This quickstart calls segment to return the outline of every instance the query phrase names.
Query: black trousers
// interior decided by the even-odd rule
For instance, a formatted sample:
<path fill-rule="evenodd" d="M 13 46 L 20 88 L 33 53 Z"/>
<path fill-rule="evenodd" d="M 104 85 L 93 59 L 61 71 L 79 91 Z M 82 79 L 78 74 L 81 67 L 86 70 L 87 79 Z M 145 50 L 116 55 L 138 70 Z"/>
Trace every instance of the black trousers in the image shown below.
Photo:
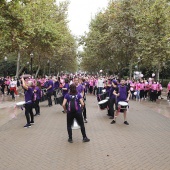
<path fill-rule="evenodd" d="M 6 85 L 7 89 L 7 95 L 11 94 L 10 93 L 10 90 L 9 85 Z"/>
<path fill-rule="evenodd" d="M 140 99 L 143 98 L 144 98 L 144 90 L 140 90 Z"/>
<path fill-rule="evenodd" d="M 31 122 L 35 121 L 34 120 L 34 117 L 32 109 L 33 108 L 33 104 L 32 103 L 30 104 L 26 104 L 25 107 L 25 113 L 27 124 L 30 124 L 30 116 L 31 118 Z"/>
<path fill-rule="evenodd" d="M 51 97 L 53 93 L 54 92 L 47 92 L 48 105 L 51 106 L 52 106 L 52 101 Z"/>
<path fill-rule="evenodd" d="M 134 94 L 135 91 L 131 91 L 132 96 L 132 100 L 136 98 L 136 96 Z"/>
<path fill-rule="evenodd" d="M 150 96 L 150 100 L 152 101 L 156 101 L 157 97 L 157 91 L 155 90 L 153 91 L 151 91 Z"/>
<path fill-rule="evenodd" d="M 40 114 L 40 108 L 39 104 L 40 100 L 38 99 L 36 99 L 35 103 L 34 101 L 34 105 L 36 113 L 36 114 Z"/>
<path fill-rule="evenodd" d="M 15 99 L 14 92 L 13 88 L 10 92 L 10 93 L 12 97 L 12 99 Z"/>
<path fill-rule="evenodd" d="M 94 95 L 98 94 L 98 90 L 96 86 L 94 86 L 93 91 L 93 95 Z"/>
<path fill-rule="evenodd" d="M 148 94 L 148 90 L 145 90 L 144 93 L 144 98 L 147 98 Z"/>
<path fill-rule="evenodd" d="M 77 121 L 77 122 L 81 128 L 81 132 L 84 139 L 86 136 L 85 128 L 83 120 L 82 113 L 67 113 L 67 129 L 69 138 L 72 139 L 72 128 L 71 127 L 73 123 L 74 117 Z"/>
<path fill-rule="evenodd" d="M 108 115 L 114 117 L 114 108 L 113 108 L 115 103 L 115 99 L 111 99 L 113 98 L 109 99 L 108 105 L 109 109 L 108 111 Z"/>
<path fill-rule="evenodd" d="M 170 91 L 169 91 L 167 96 L 167 100 L 170 100 Z"/>
<path fill-rule="evenodd" d="M 89 89 L 90 94 L 92 94 L 93 88 L 93 86 L 90 86 Z"/>
<path fill-rule="evenodd" d="M 1 85 L 1 90 L 3 95 L 4 93 L 5 86 L 3 85 Z"/>
<path fill-rule="evenodd" d="M 85 104 L 83 110 L 83 116 L 85 120 L 87 118 L 86 111 L 86 104 L 84 103 Z"/>

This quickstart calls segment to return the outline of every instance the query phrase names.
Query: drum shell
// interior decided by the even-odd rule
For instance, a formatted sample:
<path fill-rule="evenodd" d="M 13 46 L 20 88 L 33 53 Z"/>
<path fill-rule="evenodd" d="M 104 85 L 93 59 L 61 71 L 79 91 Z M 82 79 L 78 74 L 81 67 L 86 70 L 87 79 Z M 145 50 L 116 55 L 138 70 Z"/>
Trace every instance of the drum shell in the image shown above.
<path fill-rule="evenodd" d="M 107 108 L 108 106 L 108 101 L 107 101 L 104 103 L 99 104 L 100 109 L 103 110 Z"/>
<path fill-rule="evenodd" d="M 127 111 L 127 106 L 120 106 L 120 112 L 123 113 L 126 109 Z"/>
<path fill-rule="evenodd" d="M 105 100 L 107 96 L 107 93 L 102 93 L 104 94 L 100 94 L 97 96 L 97 100 L 100 101 Z"/>

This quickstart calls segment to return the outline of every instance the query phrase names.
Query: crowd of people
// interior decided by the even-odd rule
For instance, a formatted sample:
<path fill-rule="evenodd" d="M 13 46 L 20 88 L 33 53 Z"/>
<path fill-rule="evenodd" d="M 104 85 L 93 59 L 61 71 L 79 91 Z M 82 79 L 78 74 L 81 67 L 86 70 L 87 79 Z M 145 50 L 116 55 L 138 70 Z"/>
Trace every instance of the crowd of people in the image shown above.
<path fill-rule="evenodd" d="M 145 100 L 156 102 L 157 98 L 163 99 L 161 94 L 163 89 L 161 83 L 152 79 L 154 78 L 136 80 L 127 78 L 126 80 L 120 80 L 117 78 L 112 76 L 108 77 L 103 76 L 81 75 L 63 75 L 59 77 L 53 76 L 40 77 L 36 79 L 32 77 L 27 77 L 21 76 L 21 79 L 17 79 L 12 77 L 2 78 L 0 80 L 0 87 L 3 96 L 6 88 L 6 94 L 11 96 L 14 101 L 16 95 L 18 95 L 18 87 L 20 86 L 24 89 L 25 103 L 25 113 L 27 124 L 23 127 L 27 128 L 31 127 L 34 123 L 34 116 L 40 116 L 40 108 L 39 104 L 45 94 L 47 97 L 48 105 L 46 106 L 51 107 L 57 103 L 61 104 L 63 107 L 63 113 L 67 113 L 67 128 L 69 139 L 67 140 L 71 143 L 73 142 L 72 137 L 72 131 L 71 127 L 75 118 L 80 126 L 84 142 L 90 142 L 86 135 L 84 123 L 87 123 L 87 119 L 86 106 L 85 102 L 87 92 L 91 95 L 97 96 L 98 101 L 100 96 L 103 92 L 104 89 L 106 94 L 108 98 L 108 105 L 107 109 L 109 118 L 112 119 L 111 125 L 116 123 L 116 119 L 119 114 L 120 110 L 118 102 L 122 101 L 128 103 L 129 99 L 138 101 Z M 170 101 L 170 81 L 167 87 L 167 101 Z M 127 121 L 126 109 L 124 109 L 124 125 L 130 125 Z M 59 97 L 57 96 L 59 93 L 63 94 Z M 33 108 L 35 108 L 35 114 L 33 114 Z M 52 100 L 52 96 L 54 96 L 54 101 Z"/>

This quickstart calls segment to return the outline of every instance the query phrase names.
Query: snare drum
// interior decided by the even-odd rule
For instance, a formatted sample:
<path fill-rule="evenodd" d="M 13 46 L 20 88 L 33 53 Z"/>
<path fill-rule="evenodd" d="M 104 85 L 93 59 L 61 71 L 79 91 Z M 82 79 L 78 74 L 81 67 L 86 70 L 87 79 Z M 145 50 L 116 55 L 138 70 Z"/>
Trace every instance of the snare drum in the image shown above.
<path fill-rule="evenodd" d="M 103 100 L 99 102 L 98 102 L 100 109 L 103 110 L 107 108 L 108 104 L 108 100 Z"/>
<path fill-rule="evenodd" d="M 125 112 L 123 111 L 127 110 L 128 105 L 129 106 L 127 102 L 121 101 L 119 102 L 118 103 L 118 111 L 121 112 Z"/>
<path fill-rule="evenodd" d="M 22 107 L 24 106 L 26 102 L 25 101 L 22 101 L 15 104 L 17 105 L 15 106 Z"/>
<path fill-rule="evenodd" d="M 23 111 L 23 108 L 26 103 L 25 101 L 21 101 L 21 102 L 16 103 L 16 107 L 21 108 Z"/>
<path fill-rule="evenodd" d="M 106 97 L 106 100 L 109 100 L 110 98 L 111 97 Z"/>
<path fill-rule="evenodd" d="M 106 89 L 104 89 L 103 88 L 102 93 L 106 93 Z"/>

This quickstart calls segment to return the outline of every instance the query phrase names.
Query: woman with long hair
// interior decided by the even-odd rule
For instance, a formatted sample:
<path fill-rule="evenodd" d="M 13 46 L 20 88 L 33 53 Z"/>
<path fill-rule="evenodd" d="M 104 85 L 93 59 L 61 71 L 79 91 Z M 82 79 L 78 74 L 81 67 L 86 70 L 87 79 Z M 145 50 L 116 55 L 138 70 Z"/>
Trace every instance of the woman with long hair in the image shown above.
<path fill-rule="evenodd" d="M 72 129 L 71 127 L 73 123 L 74 119 L 76 119 L 78 124 L 79 124 L 81 128 L 81 132 L 83 137 L 83 142 L 88 142 L 91 140 L 89 139 L 88 139 L 86 135 L 84 123 L 83 121 L 82 110 L 84 106 L 84 103 L 81 94 L 78 93 L 75 84 L 71 84 L 70 87 L 70 92 L 65 95 L 63 103 L 63 107 L 65 112 L 67 112 L 67 127 L 68 135 L 69 137 L 68 142 L 72 143 L 73 142 L 72 137 Z M 81 103 L 81 108 L 80 106 Z M 66 106 L 67 104 L 67 108 Z"/>

